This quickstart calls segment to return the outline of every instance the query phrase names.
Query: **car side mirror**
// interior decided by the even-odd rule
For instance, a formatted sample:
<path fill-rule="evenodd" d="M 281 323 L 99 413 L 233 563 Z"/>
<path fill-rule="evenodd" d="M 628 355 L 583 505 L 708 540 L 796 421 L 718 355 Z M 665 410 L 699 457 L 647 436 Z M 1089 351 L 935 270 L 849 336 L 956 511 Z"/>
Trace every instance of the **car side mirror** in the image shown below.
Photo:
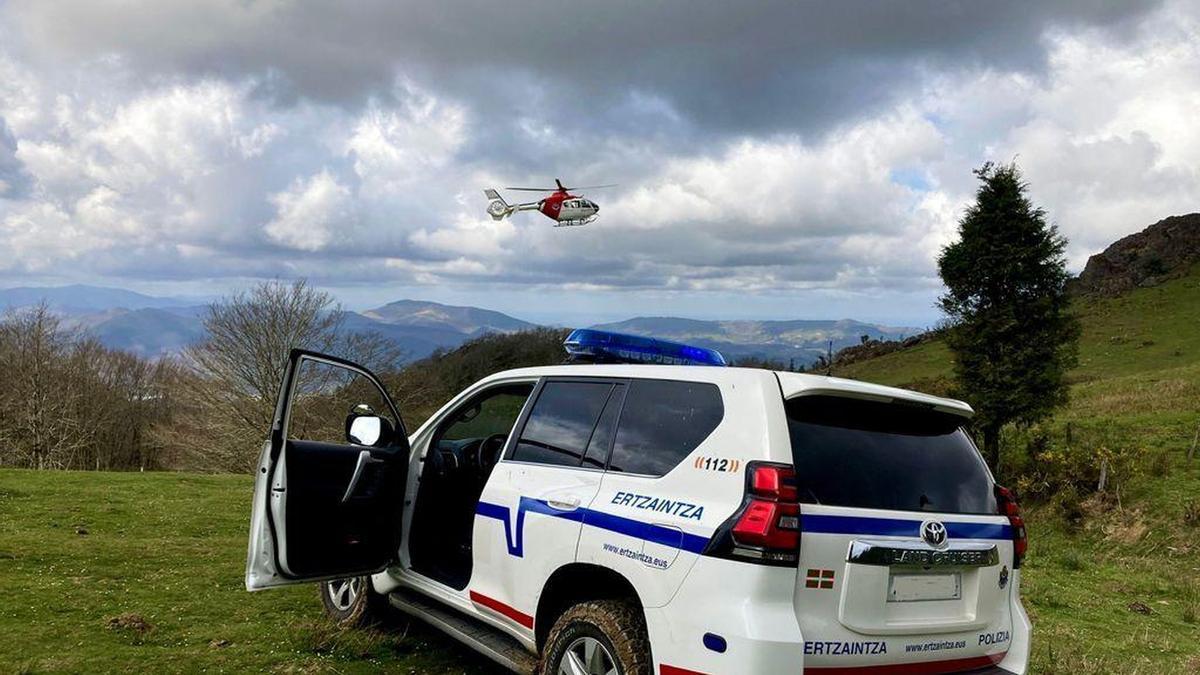
<path fill-rule="evenodd" d="M 346 440 L 352 444 L 371 447 L 382 447 L 390 444 L 394 434 L 394 430 L 389 420 L 374 413 L 368 406 L 359 405 L 346 417 Z"/>

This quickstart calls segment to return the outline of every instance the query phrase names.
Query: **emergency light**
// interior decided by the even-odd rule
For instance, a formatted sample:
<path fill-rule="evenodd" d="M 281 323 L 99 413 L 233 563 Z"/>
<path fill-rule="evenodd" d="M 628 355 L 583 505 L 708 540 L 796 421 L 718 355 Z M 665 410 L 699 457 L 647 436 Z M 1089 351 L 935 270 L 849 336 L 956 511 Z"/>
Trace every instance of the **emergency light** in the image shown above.
<path fill-rule="evenodd" d="M 600 363 L 633 363 L 638 364 L 726 366 L 727 362 L 719 351 L 657 339 L 590 329 L 576 329 L 569 334 L 563 344 L 570 360 Z"/>

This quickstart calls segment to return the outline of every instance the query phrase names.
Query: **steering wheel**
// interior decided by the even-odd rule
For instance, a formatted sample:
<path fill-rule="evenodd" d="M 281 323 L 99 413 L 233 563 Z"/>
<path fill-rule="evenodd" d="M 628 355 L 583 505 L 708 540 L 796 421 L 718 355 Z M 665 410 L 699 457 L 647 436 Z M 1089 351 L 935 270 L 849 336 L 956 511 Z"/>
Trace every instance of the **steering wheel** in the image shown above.
<path fill-rule="evenodd" d="M 486 476 L 498 461 L 506 443 L 508 435 L 503 433 L 497 433 L 489 436 L 481 442 L 477 451 L 478 463 L 481 472 Z"/>

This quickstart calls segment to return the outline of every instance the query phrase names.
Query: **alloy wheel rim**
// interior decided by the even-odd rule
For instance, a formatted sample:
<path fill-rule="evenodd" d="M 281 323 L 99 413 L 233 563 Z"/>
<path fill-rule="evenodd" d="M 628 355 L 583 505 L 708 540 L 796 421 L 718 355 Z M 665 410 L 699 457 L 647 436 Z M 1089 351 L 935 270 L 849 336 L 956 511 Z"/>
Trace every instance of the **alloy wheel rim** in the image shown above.
<path fill-rule="evenodd" d="M 361 578 L 357 578 L 333 580 L 326 583 L 327 592 L 334 607 L 340 611 L 347 611 L 353 607 L 361 590 Z"/>
<path fill-rule="evenodd" d="M 556 675 L 617 675 L 618 671 L 615 659 L 605 645 L 595 638 L 585 636 L 576 639 L 568 646 L 560 660 Z"/>

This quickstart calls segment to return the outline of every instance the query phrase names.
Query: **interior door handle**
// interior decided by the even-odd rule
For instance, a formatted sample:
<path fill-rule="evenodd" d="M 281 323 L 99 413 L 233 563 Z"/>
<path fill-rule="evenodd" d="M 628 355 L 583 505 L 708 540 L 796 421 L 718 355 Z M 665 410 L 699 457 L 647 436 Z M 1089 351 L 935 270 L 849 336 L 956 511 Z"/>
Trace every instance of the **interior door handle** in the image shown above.
<path fill-rule="evenodd" d="M 576 496 L 573 496 L 562 499 L 548 499 L 546 503 L 549 506 L 554 509 L 562 511 L 573 511 L 579 508 L 580 504 L 580 498 Z"/>
<path fill-rule="evenodd" d="M 379 459 L 372 456 L 371 451 L 363 449 L 359 454 L 356 465 L 349 484 L 343 497 L 341 503 L 346 503 L 352 496 L 362 475 L 364 468 L 367 464 L 375 464 L 384 463 L 384 460 Z"/>

